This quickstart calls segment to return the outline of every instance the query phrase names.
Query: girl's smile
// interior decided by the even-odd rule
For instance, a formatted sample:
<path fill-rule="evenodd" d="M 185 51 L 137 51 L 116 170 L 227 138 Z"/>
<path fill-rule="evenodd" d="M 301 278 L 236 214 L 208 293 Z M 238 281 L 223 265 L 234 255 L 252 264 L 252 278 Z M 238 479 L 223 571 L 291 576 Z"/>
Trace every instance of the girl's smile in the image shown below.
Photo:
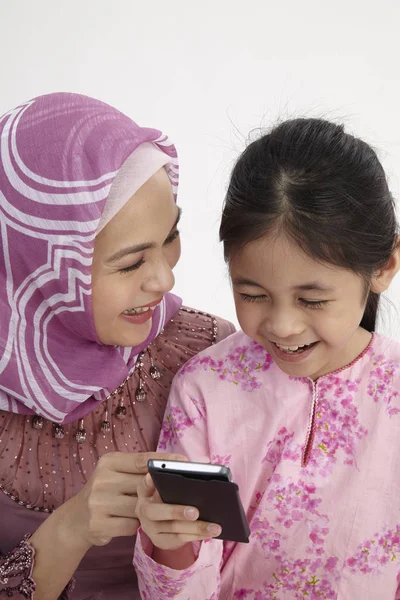
<path fill-rule="evenodd" d="M 309 257 L 285 234 L 271 234 L 251 242 L 232 256 L 230 266 L 238 319 L 243 330 L 248 336 L 263 345 L 280 368 L 290 375 L 310 377 L 314 379 L 347 365 L 366 348 L 372 335 L 360 327 L 366 300 L 365 282 L 361 277 L 350 270 L 322 263 Z"/>

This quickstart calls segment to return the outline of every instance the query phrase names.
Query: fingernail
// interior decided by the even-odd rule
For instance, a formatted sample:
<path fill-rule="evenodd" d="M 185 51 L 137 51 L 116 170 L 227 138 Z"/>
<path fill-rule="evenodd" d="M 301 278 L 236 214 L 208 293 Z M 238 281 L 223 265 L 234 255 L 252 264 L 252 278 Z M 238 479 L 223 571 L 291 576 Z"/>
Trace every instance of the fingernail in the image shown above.
<path fill-rule="evenodd" d="M 207 526 L 207 530 L 213 535 L 219 535 L 221 532 L 221 527 L 218 525 L 212 525 L 214 524 Z"/>
<path fill-rule="evenodd" d="M 198 518 L 198 513 L 197 509 L 188 507 L 188 508 L 185 509 L 184 513 L 187 518 L 191 520 L 194 520 Z"/>

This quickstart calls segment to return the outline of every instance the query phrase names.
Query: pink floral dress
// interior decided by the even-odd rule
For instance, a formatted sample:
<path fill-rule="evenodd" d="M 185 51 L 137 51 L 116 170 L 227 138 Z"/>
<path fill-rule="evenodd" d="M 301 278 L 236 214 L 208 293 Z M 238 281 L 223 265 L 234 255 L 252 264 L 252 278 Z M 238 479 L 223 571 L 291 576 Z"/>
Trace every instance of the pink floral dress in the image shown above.
<path fill-rule="evenodd" d="M 368 348 L 351 364 L 314 382 L 305 378 L 292 378 L 281 371 L 262 347 L 239 332 L 190 360 L 175 378 L 159 442 L 159 449 L 183 452 L 192 460 L 219 462 L 229 465 L 240 491 L 251 529 L 250 544 L 223 543 L 219 540 L 206 541 L 198 547 L 198 559 L 191 568 L 179 572 L 156 564 L 151 558 L 151 544 L 142 532 L 136 547 L 134 561 L 137 570 L 142 598 L 146 600 L 166 598 L 186 599 L 307 600 L 400 600 L 400 345 L 375 333 Z"/>

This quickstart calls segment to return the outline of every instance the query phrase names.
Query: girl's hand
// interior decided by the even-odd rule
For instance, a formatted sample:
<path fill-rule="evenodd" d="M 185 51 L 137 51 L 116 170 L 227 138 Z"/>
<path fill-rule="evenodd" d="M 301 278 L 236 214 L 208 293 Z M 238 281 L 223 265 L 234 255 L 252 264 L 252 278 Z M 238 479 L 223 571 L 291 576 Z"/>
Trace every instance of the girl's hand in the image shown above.
<path fill-rule="evenodd" d="M 153 483 L 151 476 L 147 474 L 141 481 L 138 487 L 138 498 L 136 508 L 136 513 L 143 530 L 151 540 L 154 546 L 163 550 L 175 550 L 189 543 L 219 536 L 221 532 L 221 527 L 215 524 L 199 521 L 199 512 L 197 508 L 178 505 L 171 505 L 163 503 Z"/>

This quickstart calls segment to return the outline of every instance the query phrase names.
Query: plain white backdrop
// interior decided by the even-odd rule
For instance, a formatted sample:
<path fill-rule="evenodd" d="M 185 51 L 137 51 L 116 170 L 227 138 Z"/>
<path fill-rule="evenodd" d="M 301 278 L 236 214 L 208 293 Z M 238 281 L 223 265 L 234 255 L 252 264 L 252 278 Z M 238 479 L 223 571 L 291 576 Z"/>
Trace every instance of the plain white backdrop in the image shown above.
<path fill-rule="evenodd" d="M 185 303 L 236 320 L 228 278 L 218 242 L 218 226 L 222 202 L 232 163 L 245 144 L 251 130 L 269 127 L 279 119 L 295 116 L 321 116 L 344 122 L 350 131 L 363 137 L 377 149 L 386 169 L 393 194 L 400 198 L 400 72 L 400 4 L 394 0 L 338 0 L 329 3 L 318 0 L 176 0 L 170 3 L 163 0 L 12 0 L 0 0 L 0 114 L 34 96 L 55 91 L 70 91 L 92 95 L 117 107 L 142 125 L 162 129 L 176 144 L 180 155 L 181 175 L 179 202 L 184 209 L 182 227 L 183 255 L 176 272 L 176 291 L 183 296 Z M 391 288 L 392 308 L 385 307 L 383 330 L 400 340 L 400 275 Z"/>

